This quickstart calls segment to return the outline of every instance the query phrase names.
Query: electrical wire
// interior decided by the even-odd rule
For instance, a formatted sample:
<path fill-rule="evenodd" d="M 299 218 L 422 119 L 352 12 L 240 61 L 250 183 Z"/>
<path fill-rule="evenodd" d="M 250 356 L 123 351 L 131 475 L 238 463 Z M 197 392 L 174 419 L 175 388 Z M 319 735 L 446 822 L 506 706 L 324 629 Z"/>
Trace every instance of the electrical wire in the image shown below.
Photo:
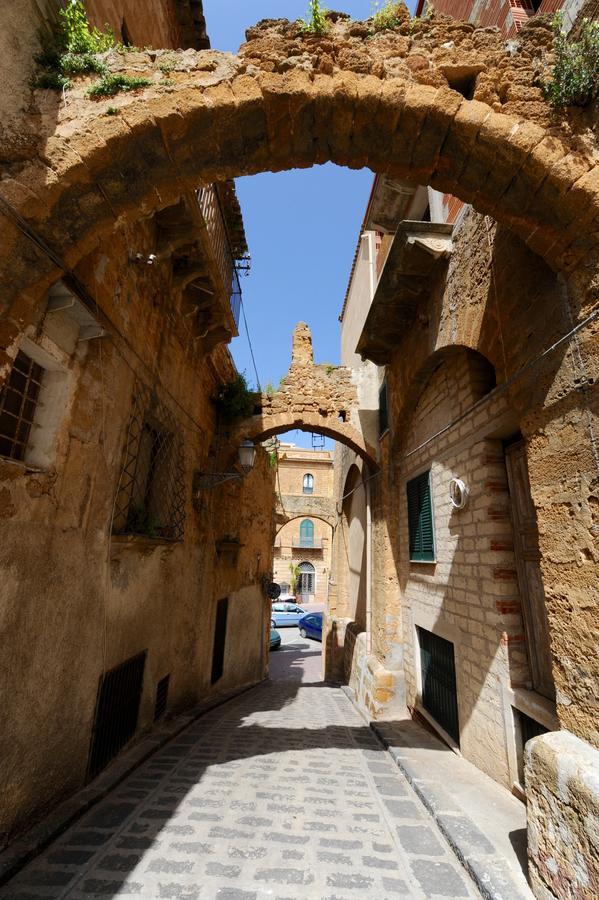
<path fill-rule="evenodd" d="M 249 330 L 242 296 L 240 294 L 240 304 L 246 332 L 250 353 L 255 373 L 258 391 L 261 391 L 261 384 L 256 364 L 253 348 Z"/>

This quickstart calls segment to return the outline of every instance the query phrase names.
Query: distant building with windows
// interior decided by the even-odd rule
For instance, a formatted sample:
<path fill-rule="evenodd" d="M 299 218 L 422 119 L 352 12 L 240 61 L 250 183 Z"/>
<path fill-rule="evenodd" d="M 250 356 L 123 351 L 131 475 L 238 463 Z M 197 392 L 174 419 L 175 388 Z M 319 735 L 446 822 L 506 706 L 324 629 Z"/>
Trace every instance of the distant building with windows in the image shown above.
<path fill-rule="evenodd" d="M 329 451 L 304 449 L 288 443 L 278 443 L 277 491 L 278 495 L 277 530 L 274 549 L 274 580 L 281 585 L 283 593 L 294 593 L 300 603 L 326 603 L 328 595 L 332 538 L 335 516 L 333 496 L 333 453 Z"/>

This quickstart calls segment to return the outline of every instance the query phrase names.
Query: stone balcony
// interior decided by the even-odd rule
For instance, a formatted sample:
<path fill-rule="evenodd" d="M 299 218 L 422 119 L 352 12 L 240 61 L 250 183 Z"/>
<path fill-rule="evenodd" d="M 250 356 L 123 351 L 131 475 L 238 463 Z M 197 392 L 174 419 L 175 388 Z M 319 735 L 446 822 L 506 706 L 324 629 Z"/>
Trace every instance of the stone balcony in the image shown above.
<path fill-rule="evenodd" d="M 355 351 L 363 358 L 383 366 L 390 362 L 392 352 L 415 317 L 416 311 L 429 293 L 438 275 L 446 264 L 452 250 L 452 225 L 447 224 L 404 220 L 398 227 L 381 275 Z"/>

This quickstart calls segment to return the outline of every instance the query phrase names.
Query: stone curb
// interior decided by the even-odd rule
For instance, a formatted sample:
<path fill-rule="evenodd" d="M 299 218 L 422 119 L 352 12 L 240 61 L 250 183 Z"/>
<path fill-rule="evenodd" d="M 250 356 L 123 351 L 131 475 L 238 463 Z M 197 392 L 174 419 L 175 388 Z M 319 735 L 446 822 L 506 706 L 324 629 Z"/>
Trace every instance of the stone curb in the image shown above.
<path fill-rule="evenodd" d="M 130 774 L 158 750 L 175 738 L 195 721 L 213 709 L 233 700 L 262 683 L 261 681 L 216 697 L 195 707 L 187 714 L 174 717 L 159 731 L 155 730 L 143 738 L 120 757 L 89 785 L 58 805 L 51 813 L 16 840 L 0 854 L 0 885 L 5 884 L 25 865 L 45 849 L 85 813 L 104 798 Z"/>
<path fill-rule="evenodd" d="M 469 816 L 464 813 L 438 782 L 424 776 L 419 766 L 405 755 L 405 748 L 393 745 L 393 726 L 388 723 L 369 720 L 355 702 L 352 690 L 342 685 L 343 692 L 361 714 L 381 744 L 388 752 L 434 820 L 461 864 L 466 869 L 485 900 L 531 900 L 532 893 L 524 891 L 514 879 L 508 865 L 501 860 L 500 854 Z"/>

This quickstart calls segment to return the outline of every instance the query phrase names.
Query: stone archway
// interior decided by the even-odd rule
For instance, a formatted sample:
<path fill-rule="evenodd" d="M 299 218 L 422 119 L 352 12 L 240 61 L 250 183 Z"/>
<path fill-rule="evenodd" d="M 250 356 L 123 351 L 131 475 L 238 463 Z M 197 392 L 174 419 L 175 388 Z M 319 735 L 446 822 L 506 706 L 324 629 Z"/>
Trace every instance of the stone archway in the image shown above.
<path fill-rule="evenodd" d="M 248 32 L 249 39 L 237 56 L 212 51 L 175 53 L 170 86 L 161 86 L 160 52 L 108 54 L 108 67 L 149 78 L 149 88 L 100 103 L 88 99 L 84 83 L 71 92 L 68 105 L 59 105 L 54 95 L 39 91 L 33 99 L 38 114 L 23 153 L 8 146 L 0 193 L 3 203 L 0 279 L 6 286 L 2 302 L 6 311 L 19 299 L 18 315 L 23 319 L 50 284 L 69 271 L 110 232 L 116 223 L 151 216 L 197 185 L 245 174 L 309 166 L 330 161 L 355 168 L 366 167 L 447 191 L 508 226 L 556 269 L 571 271 L 586 257 L 591 263 L 585 279 L 592 277 L 599 198 L 599 178 L 591 135 L 581 112 L 559 122 L 553 117 L 537 84 L 538 57 L 550 51 L 551 31 L 541 23 L 521 30 L 516 53 L 496 33 L 461 22 L 432 19 L 407 21 L 397 30 L 371 36 L 368 25 L 338 17 L 325 37 L 302 34 L 296 23 L 267 20 Z M 474 92 L 472 100 L 462 95 L 465 77 Z M 106 115 L 109 105 L 117 109 L 117 115 Z"/>
<path fill-rule="evenodd" d="M 272 394 L 264 393 L 258 396 L 255 407 L 255 414 L 238 425 L 232 440 L 232 447 L 244 439 L 250 439 L 256 443 L 278 434 L 294 430 L 319 433 L 345 444 L 366 461 L 375 471 L 378 467 L 375 450 L 364 439 L 360 424 L 357 393 L 350 370 L 345 367 L 314 363 L 310 328 L 301 321 L 295 328 L 293 338 L 292 363 L 278 390 Z"/>

